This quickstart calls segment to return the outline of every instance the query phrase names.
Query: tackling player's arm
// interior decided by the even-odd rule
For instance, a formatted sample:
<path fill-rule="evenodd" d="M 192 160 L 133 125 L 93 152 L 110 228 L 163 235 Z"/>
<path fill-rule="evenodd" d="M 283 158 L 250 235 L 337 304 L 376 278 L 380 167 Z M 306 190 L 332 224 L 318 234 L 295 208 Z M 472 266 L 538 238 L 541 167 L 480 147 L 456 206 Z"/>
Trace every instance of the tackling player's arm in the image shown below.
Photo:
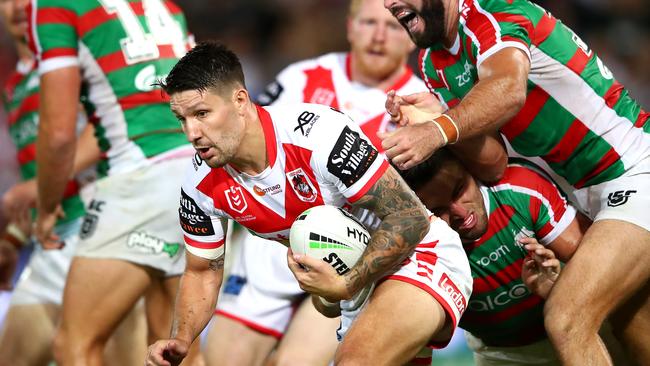
<path fill-rule="evenodd" d="M 521 49 L 509 47 L 497 52 L 483 61 L 478 70 L 479 80 L 457 106 L 445 112 L 457 127 L 446 126 L 455 131 L 446 137 L 461 142 L 487 133 L 496 131 L 522 108 L 526 100 L 527 92 L 527 80 L 530 69 L 530 59 Z M 402 169 L 407 169 L 422 162 L 437 150 L 447 144 L 442 131 L 432 120 L 439 114 L 438 108 L 425 107 L 433 104 L 424 99 L 436 99 L 432 94 L 416 94 L 399 99 L 399 103 L 387 99 L 386 108 L 393 117 L 397 114 L 394 109 L 399 108 L 401 118 L 408 118 L 410 125 L 383 136 L 382 146 L 393 163 Z"/>
<path fill-rule="evenodd" d="M 36 144 L 37 180 L 38 190 L 36 234 L 41 243 L 46 247 L 60 247 L 52 241 L 52 231 L 57 219 L 57 208 L 63 196 L 66 185 L 72 174 L 76 144 L 76 127 L 81 79 L 80 71 L 78 66 L 70 66 L 45 73 L 41 77 L 39 121 L 39 132 Z"/>
<path fill-rule="evenodd" d="M 467 139 L 457 144 L 449 146 L 450 150 L 454 153 L 472 175 L 487 184 L 497 182 L 502 178 L 508 162 L 508 157 L 500 135 L 496 132 L 490 132 L 490 133 Z"/>
<path fill-rule="evenodd" d="M 425 208 L 415 194 L 392 167 L 388 167 L 386 171 L 368 191 L 359 200 L 355 202 L 354 206 L 365 208 L 371 211 L 381 219 L 381 223 L 372 236 L 365 251 L 354 267 L 344 276 L 348 294 L 352 296 L 369 284 L 378 280 L 388 272 L 396 267 L 412 254 L 416 246 L 429 230 L 429 220 Z"/>

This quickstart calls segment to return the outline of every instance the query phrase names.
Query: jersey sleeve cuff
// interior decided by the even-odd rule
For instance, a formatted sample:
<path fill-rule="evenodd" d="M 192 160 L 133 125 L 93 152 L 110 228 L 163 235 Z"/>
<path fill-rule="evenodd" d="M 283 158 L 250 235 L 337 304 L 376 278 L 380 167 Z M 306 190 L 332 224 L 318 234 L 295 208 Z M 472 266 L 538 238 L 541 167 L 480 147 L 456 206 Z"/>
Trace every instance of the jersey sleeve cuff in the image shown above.
<path fill-rule="evenodd" d="M 550 244 L 562 234 L 571 223 L 575 217 L 577 213 L 575 209 L 572 205 L 567 205 L 566 209 L 563 215 L 556 225 L 545 237 L 539 238 L 539 242 L 543 245 L 546 246 Z"/>
<path fill-rule="evenodd" d="M 389 163 L 383 158 L 381 164 L 375 172 L 371 178 L 364 184 L 362 188 L 349 198 L 348 199 L 349 203 L 354 203 L 367 193 L 372 186 L 377 182 L 389 167 Z"/>
<path fill-rule="evenodd" d="M 74 56 L 61 56 L 63 57 L 58 57 L 45 60 L 39 62 L 39 67 L 38 69 L 39 75 L 42 75 L 52 71 L 67 67 L 74 66 L 78 66 L 79 64 L 78 58 Z"/>
<path fill-rule="evenodd" d="M 225 252 L 224 239 L 220 240 L 216 242 L 201 242 L 194 240 L 186 235 L 184 235 L 184 240 L 186 249 L 192 254 L 209 260 L 213 260 L 218 258 L 222 256 Z"/>
<path fill-rule="evenodd" d="M 500 42 L 485 52 L 478 55 L 476 67 L 478 70 L 483 61 L 497 52 L 501 50 L 509 47 L 513 47 L 521 50 L 525 53 L 529 60 L 532 60 L 529 48 L 524 42 L 516 41 L 504 41 Z"/>

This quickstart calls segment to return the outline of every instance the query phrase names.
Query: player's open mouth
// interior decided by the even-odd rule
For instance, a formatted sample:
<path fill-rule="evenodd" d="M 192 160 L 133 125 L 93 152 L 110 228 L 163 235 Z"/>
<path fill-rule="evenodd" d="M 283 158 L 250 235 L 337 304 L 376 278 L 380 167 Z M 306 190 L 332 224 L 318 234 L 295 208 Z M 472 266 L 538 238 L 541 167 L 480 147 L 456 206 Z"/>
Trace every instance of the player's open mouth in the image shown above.
<path fill-rule="evenodd" d="M 411 32 L 415 30 L 415 28 L 419 23 L 419 18 L 416 13 L 417 12 L 407 9 L 402 9 L 393 13 L 393 14 L 402 25 Z"/>
<path fill-rule="evenodd" d="M 468 215 L 463 222 L 462 225 L 459 226 L 459 229 L 464 230 L 472 229 L 476 221 L 475 216 L 473 213 L 469 215 Z"/>
<path fill-rule="evenodd" d="M 209 150 L 211 149 L 208 147 L 195 147 L 196 151 L 198 152 L 200 157 L 205 160 L 205 159 L 209 157 L 210 155 Z"/>

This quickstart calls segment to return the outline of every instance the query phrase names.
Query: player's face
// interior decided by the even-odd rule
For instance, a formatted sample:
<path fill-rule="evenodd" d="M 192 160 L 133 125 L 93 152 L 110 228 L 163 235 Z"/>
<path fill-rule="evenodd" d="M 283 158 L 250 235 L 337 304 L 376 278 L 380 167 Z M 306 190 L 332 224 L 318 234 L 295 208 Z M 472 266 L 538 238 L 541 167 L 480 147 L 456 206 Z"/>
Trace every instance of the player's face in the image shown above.
<path fill-rule="evenodd" d="M 181 123 L 184 132 L 188 140 L 196 150 L 201 159 L 211 167 L 216 168 L 221 167 L 232 161 L 239 149 L 244 133 L 244 123 L 238 114 L 237 109 L 233 101 L 222 97 L 211 91 L 200 92 L 195 90 L 191 90 L 172 94 L 170 100 L 170 105 L 172 110 Z"/>
<path fill-rule="evenodd" d="M 28 21 L 26 9 L 29 0 L 0 0 L 0 16 L 8 31 L 14 39 L 21 41 L 24 40 L 27 33 Z"/>
<path fill-rule="evenodd" d="M 437 216 L 441 218 L 449 224 L 451 228 L 458 232 L 462 239 L 468 241 L 477 239 L 487 231 L 487 214 L 480 189 L 473 177 L 457 162 L 447 162 L 436 176 L 420 189 L 416 193 L 425 205 Z"/>
<path fill-rule="evenodd" d="M 446 34 L 445 25 L 445 7 L 442 0 L 384 0 L 384 5 L 407 31 L 414 43 L 420 48 L 427 48 L 443 41 Z"/>
<path fill-rule="evenodd" d="M 351 51 L 354 61 L 360 72 L 373 78 L 380 79 L 387 78 L 406 63 L 408 55 L 415 48 L 408 35 L 399 23 L 382 5 L 379 0 L 363 0 L 360 5 L 357 14 L 348 20 L 348 40 L 351 46 Z"/>

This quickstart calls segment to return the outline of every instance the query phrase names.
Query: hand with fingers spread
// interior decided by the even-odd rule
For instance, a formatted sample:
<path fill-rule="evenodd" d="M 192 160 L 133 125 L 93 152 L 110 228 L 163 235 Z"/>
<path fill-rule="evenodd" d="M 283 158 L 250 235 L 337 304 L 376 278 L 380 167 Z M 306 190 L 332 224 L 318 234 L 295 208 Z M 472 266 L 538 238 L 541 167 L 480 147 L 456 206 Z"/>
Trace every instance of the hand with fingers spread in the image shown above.
<path fill-rule="evenodd" d="M 535 294 L 545 299 L 547 298 L 554 285 L 557 280 L 561 270 L 560 262 L 555 256 L 554 252 L 538 243 L 535 238 L 525 238 L 518 241 L 529 251 L 529 255 L 524 259 L 524 263 L 522 269 L 522 279 L 525 285 Z"/>
<path fill-rule="evenodd" d="M 395 91 L 392 90 L 387 93 L 387 98 L 385 104 L 386 111 L 391 117 L 391 121 L 402 126 L 410 125 L 430 121 L 439 116 L 445 111 L 443 107 L 433 94 L 427 92 L 423 92 L 400 96 L 396 95 Z"/>
<path fill-rule="evenodd" d="M 144 365 L 147 366 L 178 366 L 187 355 L 190 344 L 184 341 L 177 339 L 167 339 L 165 340 L 160 340 L 149 346 L 146 359 Z"/>
<path fill-rule="evenodd" d="M 65 216 L 60 204 L 53 212 L 45 212 L 39 208 L 37 211 L 36 221 L 34 225 L 34 234 L 44 249 L 61 249 L 64 247 L 65 243 L 61 241 L 60 237 L 55 234 L 53 230 L 58 219 Z"/>
<path fill-rule="evenodd" d="M 299 283 L 301 289 L 313 295 L 317 295 L 329 302 L 337 302 L 343 299 L 349 299 L 353 294 L 348 294 L 344 276 L 340 276 L 330 265 L 321 259 L 302 254 L 295 254 L 289 247 L 287 257 L 289 267 Z"/>

